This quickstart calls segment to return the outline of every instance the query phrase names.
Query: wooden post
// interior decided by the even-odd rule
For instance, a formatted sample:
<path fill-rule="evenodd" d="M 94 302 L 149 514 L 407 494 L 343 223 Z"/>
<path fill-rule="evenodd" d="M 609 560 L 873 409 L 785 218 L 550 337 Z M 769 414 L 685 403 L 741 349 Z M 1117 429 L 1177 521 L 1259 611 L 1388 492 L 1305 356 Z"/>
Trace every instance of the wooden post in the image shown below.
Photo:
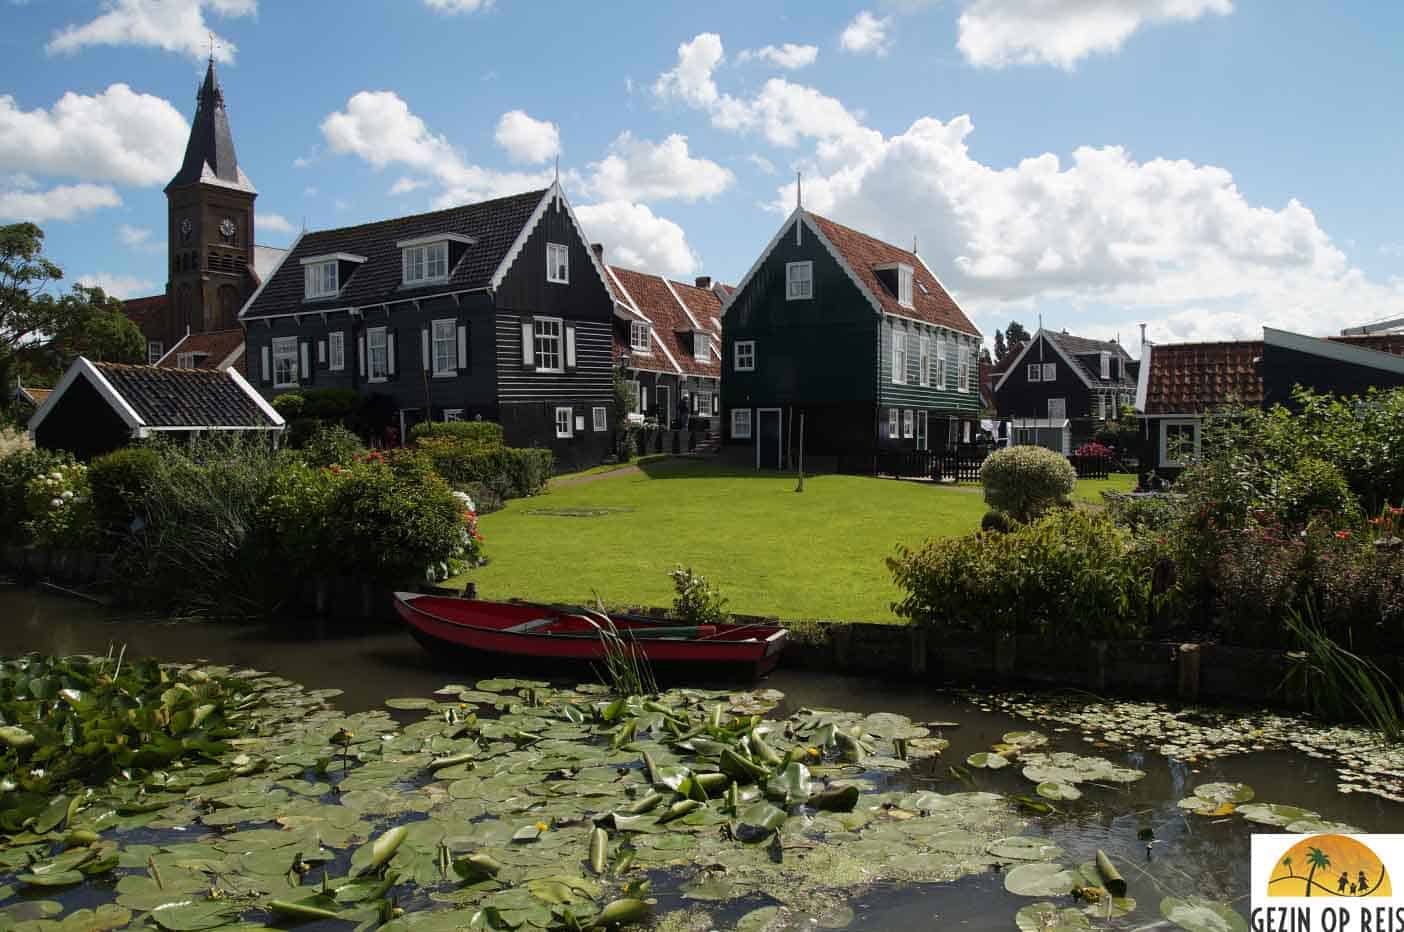
<path fill-rule="evenodd" d="M 802 410 L 800 420 L 800 444 L 798 454 L 798 480 L 796 492 L 804 492 L 804 440 L 805 416 Z"/>
<path fill-rule="evenodd" d="M 1180 699 L 1188 701 L 1198 701 L 1200 687 L 1201 653 L 1199 644 L 1186 643 L 1179 645 L 1176 653 L 1177 667 L 1177 694 Z"/>

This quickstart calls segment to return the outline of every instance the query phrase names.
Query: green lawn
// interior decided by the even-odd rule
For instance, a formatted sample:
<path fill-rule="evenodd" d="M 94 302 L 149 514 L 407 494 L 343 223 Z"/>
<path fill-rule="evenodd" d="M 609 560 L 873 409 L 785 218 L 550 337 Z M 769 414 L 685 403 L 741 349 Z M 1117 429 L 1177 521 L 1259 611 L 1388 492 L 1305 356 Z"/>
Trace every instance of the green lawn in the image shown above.
<path fill-rule="evenodd" d="M 670 605 L 673 593 L 668 571 L 678 564 L 689 565 L 721 587 L 732 611 L 794 619 L 893 620 L 889 604 L 899 596 L 883 563 L 898 543 L 915 545 L 930 537 L 964 533 L 977 527 L 985 508 L 979 487 L 935 487 L 923 483 L 831 475 L 806 478 L 804 493 L 795 493 L 795 478 L 745 472 L 695 461 L 669 460 L 643 463 L 641 473 L 614 475 L 553 490 L 542 496 L 509 502 L 504 510 L 479 519 L 491 564 L 462 578 L 476 581 L 481 596 L 571 602 L 589 601 L 597 591 L 608 605 Z M 1079 498 L 1099 501 L 1101 488 L 1129 488 L 1131 477 L 1079 484 Z"/>

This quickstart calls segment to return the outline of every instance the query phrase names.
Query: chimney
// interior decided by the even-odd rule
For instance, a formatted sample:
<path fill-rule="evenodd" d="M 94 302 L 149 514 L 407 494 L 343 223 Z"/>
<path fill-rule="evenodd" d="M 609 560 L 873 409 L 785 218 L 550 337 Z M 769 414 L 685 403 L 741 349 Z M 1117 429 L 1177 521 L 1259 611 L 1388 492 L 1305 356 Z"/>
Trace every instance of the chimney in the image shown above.
<path fill-rule="evenodd" d="M 1146 331 L 1147 323 L 1142 323 L 1138 326 L 1140 326 L 1141 338 L 1141 344 L 1143 347 L 1146 343 Z"/>
<path fill-rule="evenodd" d="M 712 280 L 710 276 L 698 276 L 695 280 L 695 286 L 700 289 L 710 290 L 712 285 Z"/>
<path fill-rule="evenodd" d="M 604 264 L 604 245 L 601 243 L 591 243 L 590 247 L 597 261 L 602 265 Z"/>

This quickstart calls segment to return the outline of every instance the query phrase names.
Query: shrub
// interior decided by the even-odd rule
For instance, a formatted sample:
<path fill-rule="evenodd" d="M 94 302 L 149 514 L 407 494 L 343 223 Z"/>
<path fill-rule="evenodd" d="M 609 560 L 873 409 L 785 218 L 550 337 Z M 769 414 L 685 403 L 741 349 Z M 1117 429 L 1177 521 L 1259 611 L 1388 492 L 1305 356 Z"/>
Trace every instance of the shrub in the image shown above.
<path fill-rule="evenodd" d="M 28 435 L 27 431 L 21 428 L 0 427 L 0 460 L 20 451 L 28 450 L 33 448 L 33 444 Z"/>
<path fill-rule="evenodd" d="M 1078 457 L 1111 459 L 1114 455 L 1113 450 L 1106 446 L 1094 440 L 1083 444 L 1074 451 L 1074 455 Z"/>
<path fill-rule="evenodd" d="M 673 605 L 675 616 L 694 625 L 725 623 L 728 617 L 725 608 L 727 600 L 721 595 L 720 590 L 708 583 L 705 577 L 695 573 L 692 569 L 678 566 L 669 574 L 673 580 L 676 594 Z"/>
<path fill-rule="evenodd" d="M 361 395 L 353 389 L 335 388 L 308 389 L 301 392 L 304 402 L 300 414 L 304 417 L 323 419 L 332 419 L 344 421 L 357 413 L 362 405 Z"/>
<path fill-rule="evenodd" d="M 337 560 L 341 574 L 383 581 L 394 581 L 423 578 L 426 569 L 462 551 L 464 518 L 462 505 L 442 479 L 416 468 L 397 469 L 384 459 L 368 458 L 344 470 L 327 499 L 327 532 L 322 543 Z"/>
<path fill-rule="evenodd" d="M 27 539 L 29 532 L 25 525 L 29 516 L 27 503 L 29 482 L 37 477 L 73 463 L 73 456 L 67 452 L 35 448 L 29 448 L 12 453 L 0 460 L 0 534 L 7 540 L 21 542 Z"/>
<path fill-rule="evenodd" d="M 1360 512 L 1359 504 L 1340 469 L 1332 464 L 1313 457 L 1308 457 L 1297 462 L 1278 484 L 1275 496 L 1275 511 L 1279 518 L 1290 527 L 1303 527 L 1316 518 L 1323 517 L 1336 526 L 1359 524 Z"/>
<path fill-rule="evenodd" d="M 270 404 L 286 421 L 291 421 L 302 416 L 305 405 L 305 398 L 300 393 L 286 393 L 275 397 Z"/>
<path fill-rule="evenodd" d="M 453 440 L 476 451 L 498 449 L 504 446 L 503 426 L 494 421 L 471 421 L 437 422 L 426 421 L 415 425 L 411 430 L 411 438 L 416 442 L 426 438 L 439 438 Z"/>
<path fill-rule="evenodd" d="M 120 534 L 129 530 L 136 518 L 141 517 L 144 523 L 146 515 L 146 501 L 154 487 L 161 464 L 161 457 L 155 450 L 144 446 L 130 446 L 99 457 L 91 463 L 89 475 L 97 524 L 100 534 Z"/>
<path fill-rule="evenodd" d="M 457 489 L 466 490 L 473 485 L 484 485 L 501 499 L 526 497 L 543 491 L 550 477 L 554 462 L 553 456 L 549 450 L 504 448 L 483 451 L 475 450 L 449 438 L 425 437 L 414 448 L 429 458 L 435 471 Z"/>
<path fill-rule="evenodd" d="M 1152 570 L 1160 554 L 1100 514 L 1066 508 L 1004 533 L 980 532 L 962 537 L 932 540 L 919 550 L 902 549 L 886 562 L 905 598 L 893 606 L 897 614 L 915 623 L 950 630 L 963 630 L 1006 635 L 1037 635 L 1064 638 L 1138 637 L 1159 601 L 1152 593 Z"/>
<path fill-rule="evenodd" d="M 475 482 L 467 482 L 457 489 L 469 496 L 475 505 L 475 510 L 478 515 L 489 514 L 501 510 L 504 506 L 504 502 L 501 496 L 483 483 Z"/>
<path fill-rule="evenodd" d="M 990 510 L 983 515 L 981 522 L 981 530 L 1003 533 L 1014 530 L 1015 524 L 1009 516 L 1002 511 Z"/>
<path fill-rule="evenodd" d="M 322 467 L 349 463 L 366 450 L 356 435 L 340 424 L 319 422 L 312 431 L 302 449 L 304 459 L 309 465 Z"/>
<path fill-rule="evenodd" d="M 994 509 L 1004 511 L 1017 520 L 1026 521 L 1037 517 L 1054 505 L 1068 500 L 1077 480 L 1075 470 L 1067 458 L 1053 451 L 1037 446 L 1016 446 L 997 451 L 989 456 L 981 467 L 981 477 L 986 502 Z"/>
<path fill-rule="evenodd" d="M 69 463 L 30 479 L 26 488 L 26 509 L 29 517 L 28 528 L 34 541 L 43 546 L 65 549 L 80 549 L 91 545 L 96 537 L 96 525 L 93 514 L 92 491 L 88 480 L 87 467 L 79 463 Z"/>
<path fill-rule="evenodd" d="M 265 495 L 256 512 L 257 529 L 270 563 L 281 567 L 281 572 L 288 575 L 338 575 L 342 569 L 330 544 L 329 503 L 339 477 L 340 468 L 294 461 L 281 463 L 271 476 Z"/>
<path fill-rule="evenodd" d="M 1182 500 L 1164 495 L 1138 496 L 1119 494 L 1106 497 L 1105 513 L 1119 526 L 1137 534 L 1162 534 L 1174 528 L 1182 519 L 1184 508 Z"/>

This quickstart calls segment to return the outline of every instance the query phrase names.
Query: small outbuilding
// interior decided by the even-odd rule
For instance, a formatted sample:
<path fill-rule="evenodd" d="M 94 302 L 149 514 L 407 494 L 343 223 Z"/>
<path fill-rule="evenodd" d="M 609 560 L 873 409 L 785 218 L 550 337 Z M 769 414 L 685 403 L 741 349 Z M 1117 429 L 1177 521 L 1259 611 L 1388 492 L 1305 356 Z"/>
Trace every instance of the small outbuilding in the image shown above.
<path fill-rule="evenodd" d="M 213 432 L 261 432 L 276 436 L 285 428 L 283 418 L 235 369 L 174 369 L 155 366 L 94 362 L 79 356 L 28 422 L 29 432 L 38 447 L 67 450 L 84 460 L 160 433 L 182 438 Z"/>

